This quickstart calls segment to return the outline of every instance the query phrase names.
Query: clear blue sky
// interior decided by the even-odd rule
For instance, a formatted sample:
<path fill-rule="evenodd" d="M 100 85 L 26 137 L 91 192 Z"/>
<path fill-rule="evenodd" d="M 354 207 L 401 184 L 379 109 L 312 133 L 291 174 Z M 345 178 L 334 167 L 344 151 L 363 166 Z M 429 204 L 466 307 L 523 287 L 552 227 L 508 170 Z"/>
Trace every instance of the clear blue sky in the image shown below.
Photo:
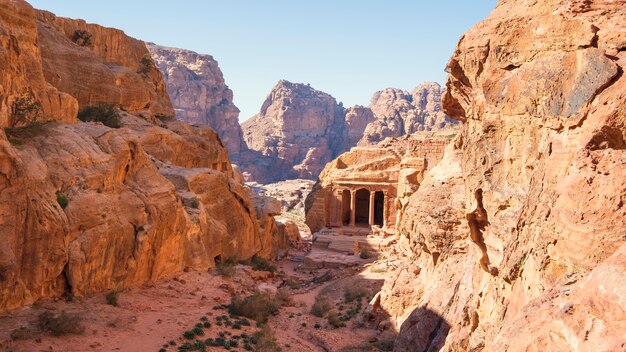
<path fill-rule="evenodd" d="M 447 0 L 429 1 L 407 0 L 388 1 L 378 0 L 222 0 L 218 1 L 110 0 L 106 1 L 64 0 L 30 0 L 34 7 L 51 11 L 60 16 L 85 19 L 90 22 L 121 29 L 133 37 L 163 45 L 183 48 L 212 55 L 217 59 L 225 77 L 226 82 L 234 92 L 235 103 L 241 110 L 240 121 L 246 120 L 258 111 L 265 97 L 276 82 L 281 79 L 302 83 L 309 83 L 315 88 L 329 93 L 347 106 L 358 104 L 367 105 L 374 92 L 390 86 L 410 90 L 423 81 L 445 82 L 444 68 L 460 37 L 467 29 L 487 16 L 495 6 L 497 0 Z"/>

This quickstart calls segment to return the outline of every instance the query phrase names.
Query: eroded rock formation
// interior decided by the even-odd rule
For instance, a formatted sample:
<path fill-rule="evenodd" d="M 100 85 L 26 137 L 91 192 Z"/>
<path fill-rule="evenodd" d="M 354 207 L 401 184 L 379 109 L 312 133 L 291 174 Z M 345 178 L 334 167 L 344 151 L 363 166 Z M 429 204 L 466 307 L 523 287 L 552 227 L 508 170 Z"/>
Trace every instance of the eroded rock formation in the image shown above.
<path fill-rule="evenodd" d="M 368 124 L 359 143 L 361 145 L 375 144 L 388 137 L 397 137 L 421 131 L 434 131 L 452 127 L 457 123 L 445 115 L 441 107 L 441 99 L 445 91 L 438 83 L 429 82 L 417 86 L 412 93 L 399 89 L 389 88 L 375 93 L 371 100 L 369 107 L 375 117 L 374 121 Z"/>
<path fill-rule="evenodd" d="M 283 80 L 279 82 L 272 90 L 261 107 L 260 112 L 242 125 L 245 141 L 250 149 L 256 150 L 267 156 L 289 161 L 298 178 L 312 178 L 319 174 L 325 165 L 343 150 L 344 124 L 344 114 L 343 109 L 332 96 L 314 89 L 307 85 L 288 82 Z"/>
<path fill-rule="evenodd" d="M 225 84 L 223 75 L 217 63 L 212 56 L 200 54 L 187 50 L 163 47 L 148 42 L 147 46 L 159 70 L 163 73 L 168 93 L 175 108 L 176 118 L 192 124 L 200 124 L 209 126 L 217 132 L 230 153 L 238 153 L 246 148 L 243 140 L 241 127 L 238 120 L 239 111 L 233 103 L 233 93 Z"/>
<path fill-rule="evenodd" d="M 345 109 L 332 96 L 314 89 L 307 85 L 280 81 L 266 99 L 259 113 L 243 124 L 244 138 L 251 152 L 233 156 L 235 160 L 249 175 L 249 179 L 264 183 L 291 178 L 316 178 L 327 163 L 358 144 L 362 146 L 375 145 L 388 137 L 398 137 L 421 131 L 436 131 L 453 127 L 456 123 L 445 116 L 441 109 L 440 101 L 443 90 L 437 83 L 426 83 L 417 87 L 412 94 L 398 89 L 388 89 L 375 94 L 369 107 L 357 106 Z M 266 165 L 275 163 L 274 169 Z"/>
<path fill-rule="evenodd" d="M 449 74 L 444 109 L 451 118 L 464 122 L 454 148 L 447 151 L 442 162 L 429 173 L 417 192 L 411 196 L 405 218 L 399 226 L 405 264 L 395 271 L 382 290 L 381 304 L 401 330 L 394 350 L 412 352 L 417 344 L 425 350 L 457 351 L 531 351 L 542 345 L 552 351 L 620 351 L 626 346 L 626 307 L 624 303 L 626 263 L 626 218 L 624 178 L 626 174 L 626 80 L 622 74 L 626 59 L 624 28 L 626 8 L 622 2 L 601 1 L 500 1 L 491 15 L 464 35 L 448 65 Z"/>
<path fill-rule="evenodd" d="M 46 12 L 37 12 L 21 0 L 0 0 L 0 35 L 3 39 L 0 59 L 9 63 L 1 75 L 3 94 L 1 107 L 2 126 L 15 125 L 15 99 L 25 92 L 37 111 L 36 118 L 23 121 L 15 128 L 0 131 L 0 311 L 35 302 L 39 299 L 64 295 L 78 296 L 145 283 L 185 269 L 204 270 L 229 257 L 246 258 L 256 255 L 271 257 L 280 254 L 289 234 L 274 219 L 274 212 L 250 198 L 250 192 L 230 162 L 228 152 L 216 132 L 206 127 L 195 127 L 181 121 L 162 122 L 153 115 L 173 114 L 161 75 L 152 62 L 142 42 L 125 36 L 121 31 L 61 18 Z M 109 128 L 100 123 L 76 122 L 77 107 L 102 102 L 114 104 L 134 114 L 120 110 L 122 129 Z M 46 105 L 45 99 L 56 99 L 57 105 Z"/>
<path fill-rule="evenodd" d="M 60 91 L 46 81 L 41 60 L 41 50 L 37 43 L 38 39 L 38 23 L 36 19 L 37 13 L 30 5 L 23 1 L 0 1 L 0 49 L 0 90 L 0 127 L 9 127 L 30 121 L 55 120 L 71 123 L 76 121 L 76 117 L 78 110 L 78 104 L 75 98 Z"/>
<path fill-rule="evenodd" d="M 152 61 L 144 42 L 127 36 L 122 31 L 93 24 L 89 24 L 84 21 L 58 17 L 48 11 L 36 11 L 38 39 L 37 44 L 41 51 L 41 58 L 44 76 L 47 82 L 61 91 L 71 95 L 77 99 L 80 107 L 104 103 L 112 104 L 129 112 L 153 116 L 158 115 L 173 116 L 173 108 L 167 94 L 161 74 Z"/>

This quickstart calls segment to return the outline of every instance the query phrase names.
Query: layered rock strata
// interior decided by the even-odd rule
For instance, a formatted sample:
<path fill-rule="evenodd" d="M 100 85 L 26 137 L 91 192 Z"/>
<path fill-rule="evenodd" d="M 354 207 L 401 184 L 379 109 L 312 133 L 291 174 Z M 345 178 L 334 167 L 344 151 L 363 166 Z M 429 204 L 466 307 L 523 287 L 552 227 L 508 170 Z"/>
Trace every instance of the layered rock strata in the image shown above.
<path fill-rule="evenodd" d="M 417 87 L 412 94 L 398 89 L 388 89 L 375 94 L 369 107 L 357 106 L 346 109 L 331 96 L 306 85 L 280 81 L 268 96 L 259 113 L 243 124 L 244 138 L 252 153 L 256 152 L 257 156 L 243 155 L 235 155 L 233 159 L 257 182 L 268 182 L 292 178 L 304 178 L 315 179 L 327 163 L 356 145 L 364 146 L 375 145 L 389 137 L 398 137 L 421 131 L 437 131 L 455 127 L 456 122 L 447 118 L 441 110 L 440 101 L 444 89 L 435 83 L 426 83 Z M 263 165 L 275 163 L 279 166 L 272 169 Z"/>
<path fill-rule="evenodd" d="M 83 295 L 142 284 L 186 269 L 205 270 L 230 257 L 245 259 L 258 254 L 268 258 L 280 255 L 288 235 L 274 219 L 275 213 L 249 197 L 250 191 L 230 163 L 228 151 L 215 131 L 166 118 L 155 119 L 154 115 L 173 114 L 161 75 L 152 63 L 142 42 L 126 37 L 119 31 L 35 11 L 24 1 L 0 1 L 0 31 L 4 37 L 0 60 L 9 60 L 9 70 L 3 71 L 1 88 L 11 96 L 1 104 L 4 125 L 15 126 L 0 132 L 0 311 L 32 303 L 42 298 Z M 103 102 L 119 106 L 121 128 L 111 128 L 95 122 L 76 122 L 77 107 Z M 8 108 L 5 102 L 15 98 L 14 93 L 29 92 L 30 103 L 23 105 L 27 111 L 37 110 L 36 118 L 15 123 L 16 112 L 14 105 Z M 42 87 L 52 87 L 51 83 L 71 95 L 57 92 L 60 110 L 43 102 Z"/>
<path fill-rule="evenodd" d="M 443 108 L 448 116 L 462 122 L 461 133 L 440 164 L 427 175 L 417 192 L 411 196 L 404 220 L 398 225 L 405 264 L 391 274 L 383 289 L 380 303 L 400 332 L 394 351 L 432 350 L 451 351 L 530 351 L 542 346 L 552 351 L 619 351 L 625 347 L 626 309 L 624 303 L 626 259 L 626 218 L 624 178 L 626 174 L 626 81 L 622 73 L 626 62 L 624 34 L 626 7 L 620 2 L 601 1 L 500 1 L 491 15 L 464 35 L 447 67 L 449 74 Z"/>
<path fill-rule="evenodd" d="M 410 93 L 401 89 L 389 88 L 375 93 L 371 100 L 369 107 L 376 119 L 368 124 L 358 144 L 362 145 L 375 144 L 389 137 L 397 137 L 421 131 L 435 131 L 453 127 L 458 123 L 447 117 L 441 107 L 441 98 L 446 90 L 437 83 L 430 82 L 419 85 Z"/>
<path fill-rule="evenodd" d="M 245 149 L 241 127 L 238 120 L 239 110 L 233 103 L 233 93 L 225 84 L 223 75 L 216 60 L 211 55 L 202 55 L 192 51 L 174 48 L 170 48 L 148 43 L 147 46 L 159 70 L 163 73 L 168 93 L 175 108 L 176 118 L 192 124 L 199 124 L 209 126 L 217 132 L 231 154 L 238 153 Z"/>

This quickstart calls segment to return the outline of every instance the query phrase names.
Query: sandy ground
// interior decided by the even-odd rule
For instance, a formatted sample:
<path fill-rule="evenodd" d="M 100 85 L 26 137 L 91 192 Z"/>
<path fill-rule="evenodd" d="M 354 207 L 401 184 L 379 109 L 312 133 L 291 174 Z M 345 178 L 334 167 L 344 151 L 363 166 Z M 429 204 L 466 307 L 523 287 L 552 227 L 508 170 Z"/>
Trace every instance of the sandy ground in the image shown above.
<path fill-rule="evenodd" d="M 206 335 L 201 338 L 216 338 L 221 331 L 228 337 L 244 334 L 251 335 L 258 329 L 255 322 L 236 330 L 217 325 L 217 316 L 229 315 L 224 308 L 216 307 L 229 302 L 234 293 L 250 294 L 260 285 L 271 288 L 281 286 L 283 279 L 265 272 L 256 272 L 246 266 L 238 265 L 236 274 L 231 278 L 224 278 L 215 273 L 186 272 L 162 281 L 136 288 L 120 291 L 118 307 L 107 304 L 104 294 L 85 298 L 74 298 L 71 302 L 60 300 L 40 303 L 31 307 L 25 307 L 0 317 L 0 351 L 68 351 L 158 351 L 163 348 L 167 351 L 177 351 L 180 345 L 188 341 L 181 335 L 204 319 L 213 325 L 209 328 L 202 328 Z M 310 315 L 310 308 L 319 294 L 329 297 L 335 309 L 343 308 L 343 291 L 346 286 L 362 285 L 373 295 L 381 287 L 383 278 L 366 270 L 356 269 L 323 269 L 313 272 L 296 270 L 300 263 L 289 257 L 276 264 L 281 277 L 296 277 L 303 287 L 289 290 L 295 302 L 294 306 L 282 308 L 279 314 L 270 318 L 269 323 L 283 351 L 367 351 L 366 344 L 379 338 L 377 331 L 367 326 L 357 327 L 358 316 L 346 322 L 346 327 L 335 329 L 328 326 L 327 319 Z M 82 334 L 54 337 L 41 332 L 37 326 L 38 316 L 45 311 L 79 314 L 86 329 Z M 11 340 L 11 333 L 22 326 L 31 331 L 24 340 Z M 334 278 L 322 283 L 312 283 L 313 279 L 329 272 Z M 230 351 L 244 351 L 242 342 Z M 226 350 L 222 347 L 208 347 L 208 351 Z M 367 306 L 367 298 L 363 298 L 363 308 Z M 165 347 L 171 340 L 177 345 Z"/>

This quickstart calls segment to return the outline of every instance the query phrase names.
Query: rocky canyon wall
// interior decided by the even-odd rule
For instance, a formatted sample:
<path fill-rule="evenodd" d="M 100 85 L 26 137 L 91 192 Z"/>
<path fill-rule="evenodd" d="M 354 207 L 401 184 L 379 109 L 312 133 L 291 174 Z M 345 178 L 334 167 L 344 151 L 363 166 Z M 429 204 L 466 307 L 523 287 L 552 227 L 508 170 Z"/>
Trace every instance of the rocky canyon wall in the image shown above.
<path fill-rule="evenodd" d="M 46 82 L 77 99 L 80 107 L 95 105 L 101 103 L 108 103 L 135 114 L 174 116 L 173 109 L 166 91 L 162 75 L 156 67 L 143 41 L 128 37 L 120 30 L 87 23 L 83 21 L 58 17 L 48 11 L 36 11 L 37 31 L 37 45 L 40 49 L 43 71 Z"/>
<path fill-rule="evenodd" d="M 275 180 L 294 177 L 315 179 L 327 164 L 342 153 L 357 145 L 363 146 L 374 145 L 390 137 L 398 137 L 421 131 L 437 131 L 456 127 L 456 122 L 448 118 L 441 110 L 441 99 L 444 89 L 435 83 L 426 83 L 417 87 L 412 94 L 398 89 L 391 88 L 375 93 L 369 107 L 357 106 L 346 109 L 331 96 L 316 90 L 307 85 L 281 81 L 276 85 L 268 96 L 259 113 L 243 124 L 244 138 L 250 149 L 272 160 L 281 160 L 286 169 L 281 167 L 270 170 L 273 174 L 264 175 L 255 171 L 251 172 L 251 178 Z M 244 170 L 251 170 L 245 161 L 240 163 Z"/>
<path fill-rule="evenodd" d="M 399 226 L 403 263 L 384 285 L 380 303 L 400 329 L 395 351 L 532 351 L 543 348 L 553 351 L 620 351 L 626 346 L 626 307 L 624 298 L 626 273 L 626 186 L 626 80 L 622 74 L 626 59 L 625 26 L 626 8 L 621 1 L 500 1 L 491 15 L 464 35 L 447 67 L 449 74 L 443 110 L 452 118 L 462 122 L 461 132 L 438 166 L 430 171 L 417 192 L 411 196 L 405 217 Z"/>
<path fill-rule="evenodd" d="M 268 258 L 284 252 L 284 234 L 274 220 L 275 211 L 250 198 L 250 192 L 230 163 L 228 151 L 215 131 L 166 118 L 154 119 L 154 115 L 174 115 L 161 77 L 142 42 L 125 36 L 121 31 L 61 18 L 46 12 L 38 12 L 23 1 L 0 0 L 0 35 L 3 39 L 0 57 L 8 66 L 1 74 L 3 94 L 1 106 L 4 126 L 16 126 L 0 131 L 0 311 L 35 302 L 39 299 L 64 295 L 77 296 L 142 284 L 186 269 L 205 270 L 230 257 L 244 259 L 257 254 Z M 121 108 L 121 128 L 110 128 L 98 122 L 77 122 L 77 107 L 101 102 L 113 104 Z M 38 104 L 37 117 L 15 124 L 15 101 L 24 92 Z M 59 105 L 46 105 L 45 99 L 55 99 Z M 77 30 L 83 31 L 79 39 L 72 39 Z"/>
<path fill-rule="evenodd" d="M 187 50 L 159 46 L 148 42 L 147 46 L 157 66 L 163 74 L 168 93 L 175 108 L 176 118 L 192 124 L 200 124 L 209 126 L 217 132 L 231 154 L 238 153 L 245 149 L 241 127 L 238 120 L 239 111 L 233 103 L 233 93 L 227 86 L 217 62 L 209 55 L 203 55 Z"/>
<path fill-rule="evenodd" d="M 78 109 L 78 103 L 74 97 L 60 91 L 45 80 L 41 56 L 41 51 L 38 45 L 38 23 L 36 19 L 36 12 L 28 3 L 21 1 L 0 1 L 0 50 L 0 93 L 0 127 L 10 127 L 30 121 L 57 120 L 70 123 L 75 122 Z"/>

